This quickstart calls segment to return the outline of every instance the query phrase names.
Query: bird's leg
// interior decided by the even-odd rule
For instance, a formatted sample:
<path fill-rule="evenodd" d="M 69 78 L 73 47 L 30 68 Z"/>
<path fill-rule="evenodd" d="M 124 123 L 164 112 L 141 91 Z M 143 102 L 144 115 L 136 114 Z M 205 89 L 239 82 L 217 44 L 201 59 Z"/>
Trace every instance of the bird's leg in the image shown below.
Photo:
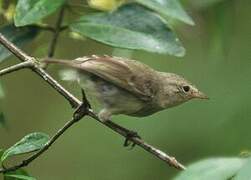
<path fill-rule="evenodd" d="M 137 144 L 133 142 L 132 145 L 130 142 L 130 140 L 133 138 L 137 138 L 141 139 L 141 138 L 138 134 L 137 132 L 127 129 L 117 124 L 116 124 L 109 120 L 108 119 L 105 123 L 110 125 L 119 130 L 124 134 L 125 134 L 125 138 L 126 138 L 123 145 L 126 147 L 127 147 L 131 145 L 131 148 L 131 149 Z"/>
<path fill-rule="evenodd" d="M 137 132 L 130 130 L 127 129 L 114 123 L 110 120 L 111 118 L 112 113 L 110 113 L 112 112 L 108 109 L 105 108 L 101 110 L 98 115 L 99 119 L 105 123 L 108 123 L 117 129 L 118 129 L 125 134 L 126 139 L 125 140 L 124 145 L 125 147 L 130 146 L 131 142 L 130 144 L 130 139 L 131 139 L 135 137 L 140 138 L 140 137 L 137 133 Z M 132 149 L 136 144 L 134 142 L 131 146 Z"/>
<path fill-rule="evenodd" d="M 137 143 L 133 142 L 132 145 L 130 141 L 132 138 L 137 138 L 141 139 L 141 138 L 136 131 L 133 131 L 131 130 L 127 132 L 127 135 L 123 145 L 126 147 L 130 146 L 131 145 L 131 149 L 133 149 L 136 144 Z"/>
<path fill-rule="evenodd" d="M 109 121 L 112 114 L 108 109 L 105 108 L 101 110 L 98 114 L 99 119 L 103 122 Z"/>

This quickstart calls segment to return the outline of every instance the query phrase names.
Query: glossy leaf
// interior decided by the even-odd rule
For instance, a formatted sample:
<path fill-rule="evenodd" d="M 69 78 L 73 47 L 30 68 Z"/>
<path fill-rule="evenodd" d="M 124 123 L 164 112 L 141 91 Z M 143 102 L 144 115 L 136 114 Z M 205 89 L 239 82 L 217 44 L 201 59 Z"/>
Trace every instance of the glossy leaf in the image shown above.
<path fill-rule="evenodd" d="M 4 180 L 34 180 L 36 179 L 32 177 L 23 169 L 19 169 L 13 172 L 9 172 L 4 174 Z"/>
<path fill-rule="evenodd" d="M 193 25 L 194 25 L 194 23 L 192 19 L 186 12 L 178 0 L 134 0 L 137 2 L 159 13 L 165 17 L 168 17 L 176 19 L 188 24 Z"/>
<path fill-rule="evenodd" d="M 139 5 L 135 4 L 128 4 L 111 13 L 100 13 L 92 15 L 83 16 L 80 20 L 70 26 L 71 30 L 78 33 L 82 35 L 106 44 L 117 47 L 142 50 L 178 56 L 184 56 L 185 51 L 172 29 L 167 26 L 161 18 L 154 13 L 147 9 Z"/>
<path fill-rule="evenodd" d="M 39 150 L 48 142 L 49 138 L 49 136 L 43 133 L 37 132 L 36 133 L 32 133 L 27 135 L 14 145 L 5 151 L 1 158 L 2 163 L 6 158 L 16 155 L 27 153 Z"/>
<path fill-rule="evenodd" d="M 247 162 L 240 170 L 234 178 L 234 180 L 250 180 L 251 178 L 251 159 L 250 157 L 247 161 Z"/>
<path fill-rule="evenodd" d="M 242 158 L 211 158 L 213 159 L 208 159 L 197 162 L 188 166 L 187 170 L 184 171 L 179 174 L 174 180 L 226 180 L 234 176 L 244 164 L 246 160 Z"/>
<path fill-rule="evenodd" d="M 35 38 L 39 31 L 39 29 L 35 27 L 30 26 L 26 27 L 18 28 L 13 25 L 7 25 L 5 26 L 0 28 L 0 33 L 1 33 L 9 40 L 19 47 L 21 47 L 30 42 Z M 5 59 L 11 55 L 11 53 L 2 45 L 0 45 L 0 62 L 1 62 Z"/>
<path fill-rule="evenodd" d="M 54 12 L 61 6 L 64 4 L 65 0 L 23 0 L 19 0 L 17 5 L 16 8 L 16 13 L 14 17 L 14 21 L 16 26 L 22 26 L 34 23 L 39 21 L 43 18 L 49 15 Z"/>
<path fill-rule="evenodd" d="M 22 175 L 16 174 L 6 174 L 4 175 L 5 179 L 6 180 L 36 180 L 34 177 Z"/>

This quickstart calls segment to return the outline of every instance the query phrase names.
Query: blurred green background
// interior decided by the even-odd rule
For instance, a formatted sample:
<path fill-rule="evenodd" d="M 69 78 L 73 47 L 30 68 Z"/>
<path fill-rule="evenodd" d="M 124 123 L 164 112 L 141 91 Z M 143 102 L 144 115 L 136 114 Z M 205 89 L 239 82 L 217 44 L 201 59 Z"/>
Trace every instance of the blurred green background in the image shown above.
<path fill-rule="evenodd" d="M 126 56 L 130 54 L 131 58 L 141 61 L 160 71 L 173 72 L 184 76 L 195 84 L 210 97 L 210 101 L 203 101 L 195 100 L 174 108 L 141 119 L 123 116 L 114 116 L 114 121 L 130 129 L 137 131 L 146 141 L 173 156 L 186 165 L 200 159 L 223 156 L 238 156 L 240 152 L 251 149 L 250 119 L 251 115 L 251 48 L 251 8 L 249 0 L 227 0 L 219 2 L 213 1 L 209 3 L 191 0 L 184 2 L 186 9 L 196 22 L 196 26 L 177 25 L 178 34 L 187 51 L 185 58 L 179 58 L 137 51 L 117 50 L 90 40 L 83 41 L 68 39 L 64 33 L 60 37 L 56 54 L 56 58 L 76 58 L 84 55 L 99 54 L 113 54 Z M 124 179 L 137 180 L 170 179 L 180 172 L 169 166 L 138 147 L 130 150 L 122 146 L 124 139 L 94 120 L 85 118 L 69 130 L 48 151 L 26 168 L 31 174 L 39 179 L 53 180 L 70 179 L 78 180 L 83 179 L 98 179 L 107 180 Z M 0 78 L 6 94 L 5 98 L 1 99 L 0 106 L 5 114 L 7 121 L 7 129 L 0 128 L 0 142 L 1 148 L 7 148 L 27 134 L 32 132 L 39 131 L 47 133 L 51 135 L 69 119 L 73 112 L 68 103 L 42 80 L 29 70 L 23 70 Z M 25 50 L 35 56 L 42 57 L 47 51 L 48 42 L 52 36 L 48 33 L 42 33 L 32 45 L 27 46 Z M 73 93 L 80 97 L 80 91 L 77 84 L 61 83 Z M 53 76 L 61 82 L 58 75 L 59 67 L 51 66 L 48 70 Z M 2 68 L 18 62 L 16 58 L 12 57 L 0 66 Z M 14 159 L 10 164 L 16 163 Z"/>

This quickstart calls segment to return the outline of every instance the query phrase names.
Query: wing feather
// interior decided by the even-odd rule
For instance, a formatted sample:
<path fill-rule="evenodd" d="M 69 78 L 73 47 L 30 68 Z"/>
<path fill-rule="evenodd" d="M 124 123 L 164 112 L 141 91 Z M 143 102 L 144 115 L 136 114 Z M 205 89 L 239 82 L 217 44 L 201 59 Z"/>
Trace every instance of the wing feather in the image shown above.
<path fill-rule="evenodd" d="M 136 61 L 132 60 L 124 59 L 117 57 L 107 57 L 109 56 L 99 57 L 96 56 L 92 57 L 88 57 L 78 58 L 72 61 L 73 64 L 77 64 L 81 66 L 73 65 L 73 66 L 93 74 L 122 88 L 132 93 L 141 99 L 145 101 L 151 100 L 156 94 L 158 90 L 158 81 L 156 73 L 153 69 L 148 66 Z"/>

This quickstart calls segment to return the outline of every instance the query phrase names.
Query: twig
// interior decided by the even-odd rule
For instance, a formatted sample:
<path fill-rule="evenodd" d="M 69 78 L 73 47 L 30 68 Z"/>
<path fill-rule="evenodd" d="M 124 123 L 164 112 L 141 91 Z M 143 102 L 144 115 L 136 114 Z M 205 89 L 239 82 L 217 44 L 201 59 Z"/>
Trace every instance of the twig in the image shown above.
<path fill-rule="evenodd" d="M 69 92 L 66 90 L 55 80 L 46 72 L 40 67 L 40 62 L 39 62 L 34 58 L 26 54 L 9 41 L 0 33 L 0 43 L 3 45 L 15 55 L 22 61 L 31 61 L 33 66 L 32 65 L 32 70 L 38 74 L 41 77 L 52 87 L 70 102 L 73 106 L 73 107 L 77 107 L 81 105 L 82 102 L 80 101 Z M 134 137 L 133 136 L 130 140 L 134 143 L 135 143 L 150 153 L 154 155 L 163 161 L 174 167 L 178 169 L 185 169 L 185 167 L 177 161 L 176 161 L 174 157 L 171 157 L 166 154 L 160 150 L 148 144 L 141 139 Z M 105 125 L 114 131 L 124 136 L 127 134 L 127 130 L 124 128 L 114 123 L 109 121 L 105 123 L 100 120 L 93 111 L 92 109 L 88 109 L 88 115 L 92 117 Z"/>
<path fill-rule="evenodd" d="M 26 54 L 12 43 L 9 41 L 0 33 L 0 43 L 4 46 L 9 50 L 17 57 L 23 62 L 28 61 L 32 62 L 32 66 L 31 69 L 35 72 L 42 78 L 53 88 L 66 99 L 67 99 L 74 108 L 78 107 L 81 103 L 81 102 L 63 87 L 54 79 L 39 66 L 41 66 L 39 62 L 33 57 L 30 56 Z"/>
<path fill-rule="evenodd" d="M 27 68 L 32 66 L 32 63 L 30 61 L 27 61 L 20 63 L 6 68 L 1 70 L 0 71 L 0 76 L 2 76 L 9 73 L 17 71 L 21 69 Z"/>
<path fill-rule="evenodd" d="M 181 170 L 185 170 L 186 169 L 185 166 L 178 162 L 175 158 L 175 157 L 170 156 L 160 150 L 149 144 L 145 142 L 141 139 L 137 137 L 133 137 L 131 140 L 131 141 L 144 149 L 149 152 L 153 154 L 158 158 L 164 161 L 169 164 L 169 165 Z M 128 134 L 129 132 L 130 134 L 130 130 L 127 129 L 118 125 L 111 121 L 108 121 L 104 123 L 104 124 L 126 138 Z M 89 112 L 89 116 L 90 116 L 102 123 L 102 121 L 98 118 L 96 114 L 90 110 Z"/>
<path fill-rule="evenodd" d="M 69 128 L 74 124 L 80 120 L 83 117 L 89 113 L 85 111 L 75 111 L 78 113 L 75 113 L 71 120 L 66 123 L 62 128 L 58 130 L 54 136 L 45 144 L 45 146 L 34 154 L 29 157 L 21 162 L 20 164 L 13 166 L 9 168 L 4 168 L 0 169 L 0 173 L 6 173 L 12 171 L 14 171 L 18 169 L 26 166 L 41 155 L 42 154 L 49 149 L 50 146 Z M 82 106 L 81 107 L 82 109 Z"/>
<path fill-rule="evenodd" d="M 52 40 L 50 44 L 48 53 L 48 57 L 53 57 L 54 55 L 57 42 L 61 29 L 61 25 L 63 21 L 64 13 L 64 7 L 62 7 L 59 13 L 55 28 L 55 29 Z"/>

